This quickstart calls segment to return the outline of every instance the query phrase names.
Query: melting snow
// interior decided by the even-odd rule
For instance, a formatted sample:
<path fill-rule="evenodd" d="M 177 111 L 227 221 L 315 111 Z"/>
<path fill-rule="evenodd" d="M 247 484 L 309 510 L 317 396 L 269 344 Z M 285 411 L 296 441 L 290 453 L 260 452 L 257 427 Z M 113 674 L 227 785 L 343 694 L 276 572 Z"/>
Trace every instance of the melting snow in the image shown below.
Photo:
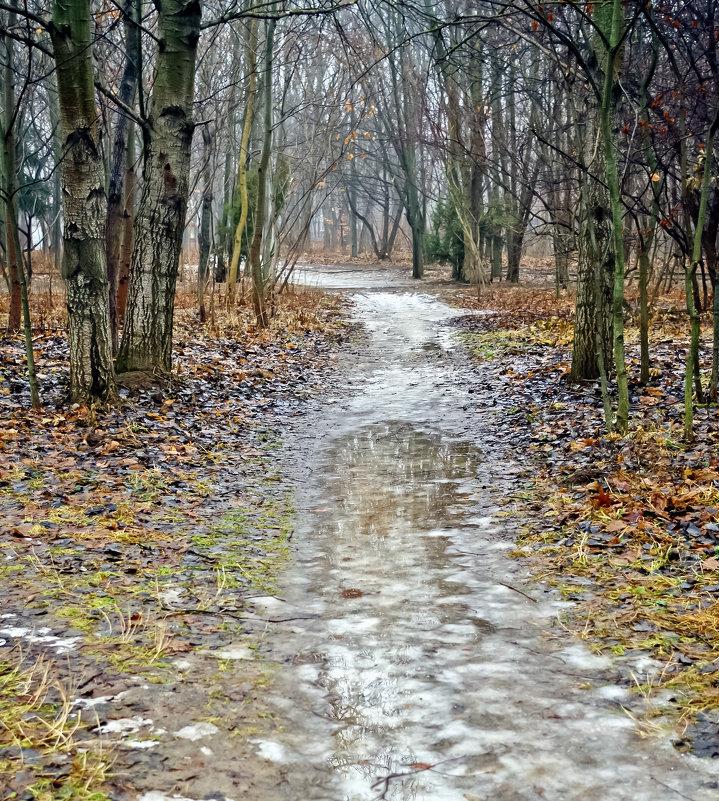
<path fill-rule="evenodd" d="M 175 736 L 192 741 L 196 741 L 205 737 L 216 734 L 219 730 L 215 725 L 207 722 L 198 722 L 184 727 L 175 733 Z"/>

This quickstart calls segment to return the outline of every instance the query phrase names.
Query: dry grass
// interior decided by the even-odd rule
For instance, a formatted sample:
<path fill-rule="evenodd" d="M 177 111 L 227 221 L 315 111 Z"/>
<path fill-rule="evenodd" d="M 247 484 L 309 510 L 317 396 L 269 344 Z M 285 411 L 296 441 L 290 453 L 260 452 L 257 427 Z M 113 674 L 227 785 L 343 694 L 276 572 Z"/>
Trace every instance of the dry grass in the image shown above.
<path fill-rule="evenodd" d="M 74 705 L 72 688 L 53 678 L 56 667 L 42 656 L 30 662 L 20 654 L 12 661 L 6 659 L 0 662 L 0 746 L 7 748 L 0 762 L 0 773 L 9 776 L 26 775 L 28 783 L 26 791 L 39 801 L 51 801 L 57 798 L 71 798 L 80 801 L 101 801 L 107 797 L 101 788 L 108 778 L 110 763 L 106 755 L 96 747 L 93 751 L 81 750 L 79 734 L 84 730 L 79 711 Z M 51 780 L 44 776 L 43 761 L 48 759 L 66 766 L 65 771 Z M 24 755 L 30 752 L 39 752 L 39 762 L 27 762 Z"/>

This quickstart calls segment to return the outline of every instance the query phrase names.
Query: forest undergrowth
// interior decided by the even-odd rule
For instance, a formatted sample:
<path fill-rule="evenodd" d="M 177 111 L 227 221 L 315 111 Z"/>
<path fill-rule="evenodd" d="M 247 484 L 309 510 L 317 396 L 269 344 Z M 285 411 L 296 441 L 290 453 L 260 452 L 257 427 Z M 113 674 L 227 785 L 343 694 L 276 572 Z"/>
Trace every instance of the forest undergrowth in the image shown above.
<path fill-rule="evenodd" d="M 0 798 L 97 799 L 120 796 L 150 751 L 117 751 L 112 740 L 121 735 L 105 725 L 118 714 L 129 681 L 164 684 L 181 681 L 176 660 L 192 651 L 218 656 L 208 661 L 207 696 L 197 700 L 201 719 L 211 722 L 233 698 L 236 719 L 227 728 L 246 735 L 272 725 L 262 718 L 262 704 L 246 702 L 261 692 L 267 666 L 244 663 L 242 683 L 229 669 L 235 655 L 219 653 L 229 636 L 254 647 L 248 629 L 269 624 L 251 598 L 274 594 L 276 577 L 288 554 L 293 525 L 293 501 L 278 455 L 283 420 L 302 413 L 307 400 L 321 393 L 337 345 L 353 334 L 343 319 L 342 299 L 306 289 L 280 295 L 270 329 L 255 330 L 251 308 L 242 305 L 231 315 L 218 309 L 214 326 L 200 326 L 191 298 L 179 297 L 175 344 L 176 370 L 170 383 L 121 387 L 121 405 L 107 411 L 65 405 L 67 352 L 61 311 L 47 304 L 44 329 L 34 340 L 45 408 L 38 414 L 28 412 L 20 341 L 0 341 L 0 516 L 0 577 L 3 587 L 0 634 Z M 126 712 L 149 740 L 156 736 L 132 709 Z"/>
<path fill-rule="evenodd" d="M 630 676 L 636 691 L 647 698 L 647 715 L 638 725 L 645 734 L 671 724 L 676 728 L 676 744 L 706 756 L 719 756 L 719 438 L 719 423 L 715 404 L 696 408 L 696 440 L 688 445 L 682 439 L 684 355 L 688 342 L 686 315 L 679 295 L 666 296 L 655 306 L 650 323 L 651 380 L 645 387 L 639 384 L 638 322 L 628 313 L 626 334 L 632 409 L 631 430 L 625 438 L 605 430 L 599 382 L 570 383 L 573 302 L 571 297 L 556 298 L 552 291 L 504 287 L 483 292 L 480 301 L 470 289 L 453 296 L 455 305 L 483 310 L 481 315 L 458 318 L 462 339 L 503 395 L 494 419 L 494 428 L 517 454 L 531 453 L 533 468 L 526 472 L 526 489 L 516 494 L 504 515 L 519 520 L 520 537 L 513 555 L 526 561 L 535 577 L 553 584 L 574 605 L 562 624 L 586 640 L 592 650 L 632 658 L 652 656 L 654 670 Z M 707 377 L 711 366 L 711 319 L 703 319 L 702 370 Z"/>

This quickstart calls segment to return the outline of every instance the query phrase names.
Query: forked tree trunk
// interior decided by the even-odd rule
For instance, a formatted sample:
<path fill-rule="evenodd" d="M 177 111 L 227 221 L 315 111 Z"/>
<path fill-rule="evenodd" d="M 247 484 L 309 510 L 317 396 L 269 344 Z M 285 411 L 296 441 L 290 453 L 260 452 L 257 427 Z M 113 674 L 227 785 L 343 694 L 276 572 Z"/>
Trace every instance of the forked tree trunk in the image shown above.
<path fill-rule="evenodd" d="M 171 364 L 174 299 L 189 192 L 190 151 L 194 125 L 192 115 L 196 55 L 200 29 L 201 5 L 200 0 L 165 0 L 157 3 L 159 44 L 154 84 L 147 123 L 143 131 L 144 143 L 143 189 L 135 221 L 133 254 L 124 332 L 117 360 L 117 372 L 140 371 L 170 373 Z"/>
<path fill-rule="evenodd" d="M 116 393 L 111 344 L 105 250 L 105 232 L 107 205 L 104 164 L 100 152 L 92 57 L 89 0 L 55 0 L 51 32 L 56 64 L 63 156 L 61 167 L 64 201 L 64 241 L 62 273 L 66 282 L 70 357 L 70 401 L 83 404 L 115 400 Z"/>

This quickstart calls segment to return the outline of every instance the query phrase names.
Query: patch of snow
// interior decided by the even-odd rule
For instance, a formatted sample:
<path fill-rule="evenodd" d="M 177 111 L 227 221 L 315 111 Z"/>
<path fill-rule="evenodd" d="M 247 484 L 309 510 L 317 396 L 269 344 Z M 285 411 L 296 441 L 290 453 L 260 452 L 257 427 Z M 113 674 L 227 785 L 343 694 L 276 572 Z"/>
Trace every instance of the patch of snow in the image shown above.
<path fill-rule="evenodd" d="M 97 705 L 116 700 L 114 696 L 100 696 L 93 698 L 79 698 L 74 701 L 74 706 L 79 706 L 84 709 L 92 708 Z"/>
<path fill-rule="evenodd" d="M 290 759 L 286 749 L 282 744 L 267 740 L 256 739 L 249 741 L 257 746 L 258 755 L 261 757 L 277 763 L 288 763 Z"/>
<path fill-rule="evenodd" d="M 207 722 L 199 722 L 184 727 L 175 733 L 175 736 L 195 742 L 207 736 L 215 735 L 220 730 L 214 725 Z"/>
<path fill-rule="evenodd" d="M 138 801 L 196 801 L 196 800 L 175 794 L 171 795 L 165 793 L 161 791 L 150 791 L 138 797 Z M 234 800 L 226 797 L 223 801 L 234 801 Z"/>
<path fill-rule="evenodd" d="M 72 637 L 63 639 L 54 635 L 48 633 L 51 629 L 44 627 L 38 631 L 38 634 L 32 634 L 30 627 L 12 626 L 8 626 L 0 630 L 0 636 L 16 639 L 24 638 L 31 643 L 46 644 L 55 649 L 58 654 L 63 654 L 73 649 L 83 639 L 80 637 Z"/>
<path fill-rule="evenodd" d="M 219 659 L 240 660 L 249 660 L 255 658 L 255 652 L 247 646 L 241 645 L 231 646 L 212 653 L 212 655 Z"/>
<path fill-rule="evenodd" d="M 158 745 L 158 742 L 154 740 L 128 740 L 124 742 L 125 746 L 132 749 L 147 750 L 153 748 Z"/>
<path fill-rule="evenodd" d="M 276 609 L 286 607 L 286 603 L 282 600 L 274 596 L 255 596 L 252 600 L 253 605 L 257 607 L 263 607 L 268 610 Z"/>
<path fill-rule="evenodd" d="M 617 685 L 606 685 L 601 687 L 597 688 L 596 692 L 599 697 L 609 700 L 625 700 L 629 694 L 626 689 Z"/>
<path fill-rule="evenodd" d="M 193 666 L 191 661 L 184 659 L 180 659 L 173 662 L 174 666 L 179 670 L 189 670 Z"/>
<path fill-rule="evenodd" d="M 21 627 L 8 627 L 0 630 L 0 635 L 1 635 L 13 638 L 18 638 L 27 636 L 31 630 L 29 628 Z"/>
<path fill-rule="evenodd" d="M 100 727 L 100 733 L 117 733 L 124 734 L 135 733 L 141 728 L 147 726 L 151 726 L 153 722 L 151 719 L 145 719 L 140 716 L 136 716 L 131 718 L 124 718 L 111 720 Z"/>
<path fill-rule="evenodd" d="M 209 748 L 205 746 L 201 746 L 199 750 L 203 755 L 208 756 L 213 756 L 213 751 Z"/>
<path fill-rule="evenodd" d="M 578 669 L 589 670 L 594 670 L 611 667 L 612 663 L 610 658 L 591 653 L 583 644 L 575 644 L 562 649 L 555 654 L 568 665 Z"/>
<path fill-rule="evenodd" d="M 158 594 L 159 599 L 166 604 L 173 604 L 178 602 L 180 598 L 187 591 L 183 588 L 175 587 L 169 587 L 162 592 Z"/>

